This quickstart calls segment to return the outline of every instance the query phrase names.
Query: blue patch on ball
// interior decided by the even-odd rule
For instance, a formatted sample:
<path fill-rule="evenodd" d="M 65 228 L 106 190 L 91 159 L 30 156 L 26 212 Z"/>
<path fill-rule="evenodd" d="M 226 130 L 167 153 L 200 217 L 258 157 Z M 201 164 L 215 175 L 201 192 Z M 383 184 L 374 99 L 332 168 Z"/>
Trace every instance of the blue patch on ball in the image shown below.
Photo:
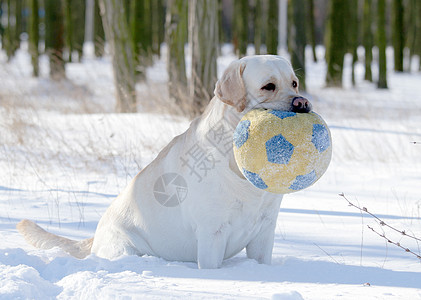
<path fill-rule="evenodd" d="M 243 168 L 243 173 L 244 175 L 247 179 L 250 182 L 255 186 L 260 189 L 265 189 L 268 187 L 258 174 L 248 171 L 247 170 Z"/>
<path fill-rule="evenodd" d="M 328 129 L 323 125 L 321 124 L 314 124 L 313 127 L 312 142 L 320 153 L 326 150 L 330 145 L 330 141 Z"/>
<path fill-rule="evenodd" d="M 270 112 L 270 113 L 276 116 L 281 119 L 282 119 L 295 116 L 296 114 L 297 113 L 287 111 L 273 110 L 271 111 Z"/>
<path fill-rule="evenodd" d="M 245 121 L 241 121 L 236 128 L 233 138 L 235 146 L 238 148 L 240 148 L 247 140 L 249 136 L 249 128 L 250 124 L 251 124 L 249 120 L 243 120 Z"/>
<path fill-rule="evenodd" d="M 298 175 L 293 183 L 289 188 L 292 190 L 297 190 L 295 191 L 301 190 L 308 187 L 314 183 L 316 179 L 316 173 L 314 169 L 313 171 L 305 175 Z"/>
<path fill-rule="evenodd" d="M 294 146 L 289 142 L 280 134 L 275 136 L 270 139 L 265 143 L 267 156 L 268 161 L 272 163 L 281 164 L 288 164 L 292 155 L 294 151 Z"/>

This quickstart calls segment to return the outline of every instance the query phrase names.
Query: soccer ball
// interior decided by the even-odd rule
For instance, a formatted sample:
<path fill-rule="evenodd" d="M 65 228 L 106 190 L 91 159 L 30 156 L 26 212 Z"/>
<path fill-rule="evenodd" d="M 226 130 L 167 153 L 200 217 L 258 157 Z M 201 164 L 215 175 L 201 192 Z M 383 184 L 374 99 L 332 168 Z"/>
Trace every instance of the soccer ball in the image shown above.
<path fill-rule="evenodd" d="M 317 181 L 326 171 L 330 162 L 332 153 L 332 145 L 331 136 L 328 126 L 320 116 L 313 112 L 309 113 L 298 113 L 275 110 L 256 109 L 250 111 L 241 119 L 234 132 L 233 145 L 234 154 L 238 167 L 247 180 L 260 189 L 274 193 L 284 194 L 298 191 L 307 188 Z"/>

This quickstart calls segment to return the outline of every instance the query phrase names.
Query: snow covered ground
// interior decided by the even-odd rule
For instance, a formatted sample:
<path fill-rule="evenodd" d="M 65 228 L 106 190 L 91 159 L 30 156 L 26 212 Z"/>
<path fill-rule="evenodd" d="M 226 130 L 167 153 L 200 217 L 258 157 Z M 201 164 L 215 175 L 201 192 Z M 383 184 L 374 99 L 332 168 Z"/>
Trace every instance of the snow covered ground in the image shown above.
<path fill-rule="evenodd" d="M 148 85 L 138 86 L 141 113 L 120 115 L 111 113 L 114 107 L 112 73 L 109 59 L 86 58 L 82 64 L 69 64 L 66 70 L 68 80 L 56 84 L 47 78 L 48 64 L 44 57 L 41 62 L 42 77 L 37 79 L 31 77 L 30 60 L 24 49 L 7 65 L 4 53 L 0 56 L 0 299 L 168 299 L 389 299 L 421 299 L 421 260 L 389 243 L 368 229 L 367 224 L 419 255 L 421 251 L 419 243 L 379 225 L 373 218 L 350 206 L 338 193 L 344 193 L 349 200 L 375 214 L 388 224 L 421 238 L 421 196 L 419 192 L 421 179 L 421 73 L 396 74 L 389 70 L 389 90 L 377 90 L 374 85 L 363 81 L 363 64 L 357 66 L 357 88 L 351 88 L 349 67 L 344 78 L 345 89 L 323 88 L 326 63 L 308 61 L 308 93 L 316 112 L 322 115 L 331 128 L 334 150 L 332 162 L 325 176 L 309 189 L 285 196 L 278 217 L 272 265 L 260 265 L 242 253 L 224 262 L 220 270 L 198 270 L 195 263 L 171 262 L 159 258 L 130 256 L 111 261 L 92 256 L 78 260 L 55 248 L 47 251 L 34 249 L 16 232 L 15 224 L 24 218 L 32 219 L 49 231 L 75 239 L 92 237 L 99 219 L 113 199 L 139 170 L 150 162 L 171 138 L 185 130 L 189 123 L 187 119 L 160 111 L 149 103 L 161 103 L 166 78 L 164 61 L 160 60 L 148 73 Z M 225 47 L 219 62 L 219 72 L 235 57 Z"/>

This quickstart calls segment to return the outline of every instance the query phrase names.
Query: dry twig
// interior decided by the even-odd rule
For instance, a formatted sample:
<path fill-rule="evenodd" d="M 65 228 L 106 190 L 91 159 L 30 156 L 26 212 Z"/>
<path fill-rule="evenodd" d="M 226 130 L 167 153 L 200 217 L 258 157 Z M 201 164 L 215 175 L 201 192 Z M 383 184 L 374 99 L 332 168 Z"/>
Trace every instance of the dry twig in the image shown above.
<path fill-rule="evenodd" d="M 378 235 L 386 240 L 387 242 L 392 244 L 402 249 L 406 252 L 410 253 L 417 257 L 417 258 L 421 260 L 421 256 L 418 254 L 412 251 L 408 248 L 402 246 L 399 242 L 395 242 L 390 239 L 383 233 L 382 234 L 377 231 L 373 228 L 371 226 L 367 225 L 368 228 Z"/>
<path fill-rule="evenodd" d="M 359 210 L 368 214 L 377 220 L 380 226 L 386 227 L 402 235 L 412 239 L 418 242 L 421 242 L 421 239 L 411 234 L 409 234 L 404 230 L 400 230 L 388 224 L 382 220 L 374 214 L 369 211 L 366 207 L 362 207 L 362 208 L 348 200 L 344 194 L 345 193 L 340 193 L 339 196 L 343 197 L 348 203 L 348 205 L 358 209 Z M 404 251 L 412 254 L 421 260 L 421 255 L 418 254 L 403 246 L 398 242 L 395 242 L 390 239 L 386 237 L 385 233 L 380 233 L 373 228 L 371 226 L 367 225 L 370 230 L 371 230 L 378 235 L 386 240 L 387 242 L 392 244 L 404 250 Z"/>
<path fill-rule="evenodd" d="M 367 213 L 368 214 L 377 220 L 381 226 L 384 226 L 390 228 L 390 229 L 403 235 L 418 241 L 421 242 L 421 239 L 413 235 L 406 233 L 406 231 L 404 230 L 399 230 L 389 225 L 372 213 L 368 211 L 369 210 L 365 207 L 362 207 L 362 208 L 354 204 L 347 199 L 343 193 L 340 193 L 342 194 L 338 194 L 342 197 L 348 202 L 349 206 L 355 207 L 356 208 L 363 212 Z"/>

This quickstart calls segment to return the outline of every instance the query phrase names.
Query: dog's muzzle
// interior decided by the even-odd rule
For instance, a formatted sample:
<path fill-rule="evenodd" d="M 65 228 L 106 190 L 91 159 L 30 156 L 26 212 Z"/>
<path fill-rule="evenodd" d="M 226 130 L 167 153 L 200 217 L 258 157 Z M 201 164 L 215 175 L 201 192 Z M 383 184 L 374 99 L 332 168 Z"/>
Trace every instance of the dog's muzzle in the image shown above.
<path fill-rule="evenodd" d="M 312 106 L 311 104 L 306 98 L 302 97 L 294 97 L 291 104 L 292 104 L 292 111 L 298 113 L 308 113 L 312 110 Z"/>

